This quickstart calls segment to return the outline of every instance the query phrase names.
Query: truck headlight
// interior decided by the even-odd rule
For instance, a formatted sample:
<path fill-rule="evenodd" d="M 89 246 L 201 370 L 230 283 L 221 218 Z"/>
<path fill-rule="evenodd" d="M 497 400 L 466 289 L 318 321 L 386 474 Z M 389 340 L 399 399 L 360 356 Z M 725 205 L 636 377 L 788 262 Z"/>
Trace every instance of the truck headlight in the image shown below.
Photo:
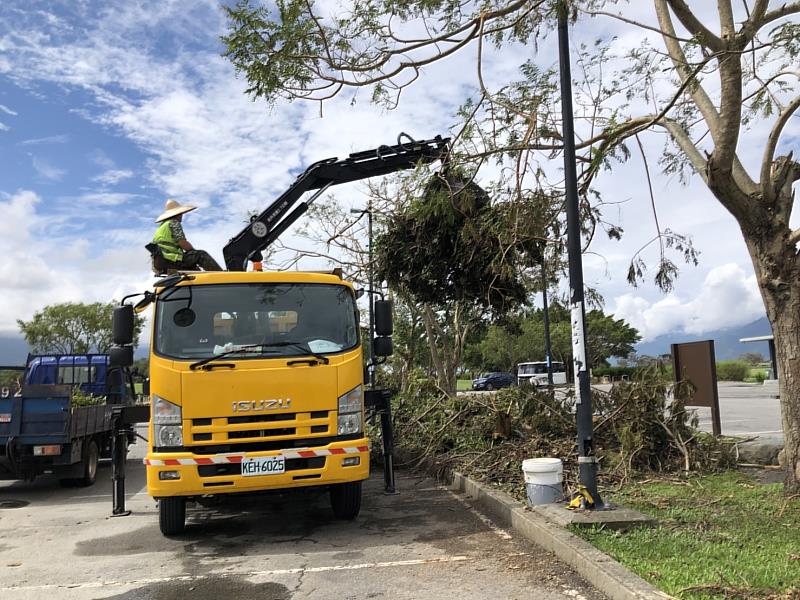
<path fill-rule="evenodd" d="M 168 425 L 153 425 L 158 447 L 179 447 L 183 445 L 182 430 L 182 426 Z"/>
<path fill-rule="evenodd" d="M 347 435 L 361 432 L 363 423 L 363 390 L 361 384 L 338 398 L 338 412 L 337 435 Z"/>
<path fill-rule="evenodd" d="M 154 446 L 161 447 L 178 447 L 183 445 L 182 428 L 182 416 L 181 407 L 168 401 L 161 397 L 154 394 L 152 397 L 152 419 L 154 427 Z"/>

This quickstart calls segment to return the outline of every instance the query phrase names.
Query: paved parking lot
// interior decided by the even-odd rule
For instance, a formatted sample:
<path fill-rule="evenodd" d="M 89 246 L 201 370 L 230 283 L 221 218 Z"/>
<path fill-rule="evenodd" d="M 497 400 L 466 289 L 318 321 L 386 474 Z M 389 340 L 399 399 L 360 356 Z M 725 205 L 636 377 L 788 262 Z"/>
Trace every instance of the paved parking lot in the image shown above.
<path fill-rule="evenodd" d="M 95 487 L 64 490 L 48 477 L 32 483 L 0 482 L 0 598 L 7 600 L 112 598 L 118 600 L 253 599 L 460 598 L 467 599 L 554 598 L 593 599 L 602 597 L 569 569 L 545 552 L 494 527 L 471 508 L 467 499 L 454 495 L 428 478 L 399 473 L 397 496 L 382 494 L 382 479 L 377 472 L 366 487 L 361 516 L 354 522 L 334 521 L 325 495 L 256 496 L 190 509 L 186 535 L 165 539 L 158 530 L 156 505 L 144 490 L 143 443 L 130 449 L 127 505 L 134 511 L 129 517 L 111 518 L 110 465 L 101 466 Z"/>
<path fill-rule="evenodd" d="M 769 438 L 782 436 L 780 409 L 780 400 L 774 396 L 778 393 L 775 389 L 759 384 L 732 382 L 718 382 L 721 429 L 723 434 L 749 437 L 754 436 Z M 691 407 L 697 412 L 700 430 L 712 431 L 710 408 L 700 407 Z M 610 388 L 611 384 L 601 384 L 594 387 L 605 390 Z"/>

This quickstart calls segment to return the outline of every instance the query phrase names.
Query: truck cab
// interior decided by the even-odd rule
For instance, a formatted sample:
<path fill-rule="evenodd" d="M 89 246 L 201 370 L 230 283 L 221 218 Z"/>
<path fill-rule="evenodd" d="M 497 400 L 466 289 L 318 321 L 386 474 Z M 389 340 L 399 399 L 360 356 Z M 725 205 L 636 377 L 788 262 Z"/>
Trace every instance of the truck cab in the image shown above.
<path fill-rule="evenodd" d="M 154 302 L 150 368 L 151 419 L 148 452 L 146 458 L 148 492 L 159 501 L 161 530 L 166 534 L 179 533 L 184 527 L 186 501 L 209 495 L 330 485 L 332 509 L 341 518 L 355 518 L 360 508 L 361 482 L 369 476 L 369 445 L 364 426 L 363 358 L 359 330 L 359 315 L 353 286 L 334 274 L 286 272 L 205 272 L 189 274 L 184 281 L 158 294 Z"/>

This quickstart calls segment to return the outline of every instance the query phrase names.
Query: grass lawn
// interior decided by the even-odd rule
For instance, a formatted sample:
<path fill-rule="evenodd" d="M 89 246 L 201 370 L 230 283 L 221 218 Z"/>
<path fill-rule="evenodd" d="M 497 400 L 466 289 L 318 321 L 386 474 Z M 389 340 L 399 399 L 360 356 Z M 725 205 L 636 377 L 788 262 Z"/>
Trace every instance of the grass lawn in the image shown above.
<path fill-rule="evenodd" d="M 458 379 L 457 382 L 457 391 L 467 391 L 472 389 L 472 380 L 466 379 Z"/>
<path fill-rule="evenodd" d="M 587 530 L 575 529 L 577 533 L 662 590 L 679 598 L 800 598 L 800 498 L 783 497 L 781 484 L 760 485 L 749 476 L 737 472 L 697 477 L 682 481 L 643 482 L 629 485 L 611 499 L 660 519 L 660 527 L 619 533 L 601 529 Z"/>

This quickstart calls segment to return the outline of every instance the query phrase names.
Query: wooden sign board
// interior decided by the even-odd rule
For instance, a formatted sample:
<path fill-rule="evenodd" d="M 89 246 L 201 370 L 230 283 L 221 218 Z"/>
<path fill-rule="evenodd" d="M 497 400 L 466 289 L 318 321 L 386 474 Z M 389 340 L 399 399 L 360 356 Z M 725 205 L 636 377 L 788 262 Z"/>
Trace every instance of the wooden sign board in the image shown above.
<path fill-rule="evenodd" d="M 721 435 L 721 429 L 714 344 L 713 340 L 700 341 L 671 345 L 674 377 L 676 383 L 687 381 L 691 383 L 695 389 L 692 399 L 688 402 L 686 406 L 702 406 L 711 408 L 713 435 Z"/>

